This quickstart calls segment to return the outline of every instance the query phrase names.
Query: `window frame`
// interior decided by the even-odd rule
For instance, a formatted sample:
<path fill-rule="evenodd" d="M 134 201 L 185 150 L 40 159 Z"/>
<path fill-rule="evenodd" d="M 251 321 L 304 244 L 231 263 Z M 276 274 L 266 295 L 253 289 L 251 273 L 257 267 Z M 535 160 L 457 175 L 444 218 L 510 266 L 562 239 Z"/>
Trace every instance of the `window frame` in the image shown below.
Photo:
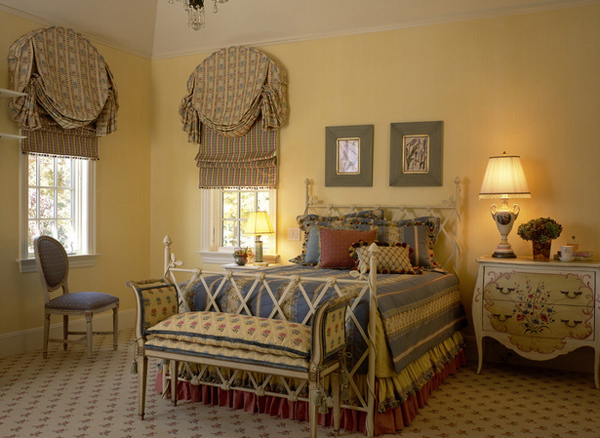
<path fill-rule="evenodd" d="M 81 166 L 80 171 L 74 176 L 79 179 L 75 182 L 75 209 L 73 217 L 77 224 L 76 229 L 81 247 L 77 253 L 68 253 L 69 263 L 69 268 L 87 267 L 94 266 L 96 258 L 100 255 L 96 251 L 96 164 L 94 160 L 80 160 L 86 162 L 74 163 Z M 17 261 L 21 273 L 38 272 L 34 254 L 29 252 L 28 243 L 29 224 L 28 209 L 29 205 L 28 154 L 20 154 L 19 189 L 19 257 Z"/>
<path fill-rule="evenodd" d="M 201 209 L 200 240 L 201 249 L 197 252 L 202 256 L 203 263 L 222 264 L 232 262 L 232 250 L 228 247 L 220 247 L 221 232 L 218 228 L 221 222 L 221 209 L 222 189 L 201 189 L 200 205 Z M 275 232 L 277 229 L 277 189 L 269 189 L 269 217 Z M 276 232 L 270 237 L 272 244 L 269 253 L 264 254 L 265 261 L 276 261 L 278 256 L 277 253 L 277 241 Z"/>

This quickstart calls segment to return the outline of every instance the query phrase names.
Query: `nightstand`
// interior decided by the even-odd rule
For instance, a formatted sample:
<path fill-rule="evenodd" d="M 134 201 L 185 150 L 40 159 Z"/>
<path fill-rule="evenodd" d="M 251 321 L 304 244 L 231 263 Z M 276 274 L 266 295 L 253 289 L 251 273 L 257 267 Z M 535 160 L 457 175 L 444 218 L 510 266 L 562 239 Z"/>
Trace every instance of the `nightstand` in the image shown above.
<path fill-rule="evenodd" d="M 483 338 L 488 337 L 495 339 L 523 357 L 533 360 L 547 360 L 585 346 L 594 348 L 595 353 L 594 376 L 596 388 L 600 389 L 599 367 L 600 363 L 600 262 L 562 262 L 558 261 L 542 262 L 534 261 L 530 258 L 503 259 L 486 256 L 477 259 L 479 266 L 472 304 L 473 320 L 478 352 L 478 374 L 481 370 L 483 357 Z"/>

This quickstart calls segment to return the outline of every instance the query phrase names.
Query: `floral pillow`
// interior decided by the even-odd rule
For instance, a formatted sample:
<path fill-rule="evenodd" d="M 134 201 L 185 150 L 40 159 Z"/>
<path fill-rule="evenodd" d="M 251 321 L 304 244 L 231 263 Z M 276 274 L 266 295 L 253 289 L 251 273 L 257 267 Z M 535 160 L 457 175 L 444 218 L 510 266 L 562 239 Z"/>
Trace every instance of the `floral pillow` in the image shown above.
<path fill-rule="evenodd" d="M 377 273 L 382 274 L 422 274 L 422 269 L 412 267 L 410 259 L 410 255 L 413 251 L 411 247 L 405 243 L 398 243 L 394 245 L 390 245 L 383 243 L 376 242 L 378 246 L 377 263 Z M 358 271 L 370 272 L 370 265 L 369 248 L 370 244 L 362 241 L 353 245 L 349 250 L 352 257 L 358 260 Z"/>

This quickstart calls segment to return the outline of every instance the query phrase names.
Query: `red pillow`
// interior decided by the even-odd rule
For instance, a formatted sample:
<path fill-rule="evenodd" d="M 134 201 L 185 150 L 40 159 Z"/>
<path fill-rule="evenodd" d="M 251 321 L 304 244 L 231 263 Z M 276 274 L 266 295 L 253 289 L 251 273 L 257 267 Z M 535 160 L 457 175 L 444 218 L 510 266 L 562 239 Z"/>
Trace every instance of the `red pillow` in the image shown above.
<path fill-rule="evenodd" d="M 352 230 L 343 230 L 320 228 L 320 246 L 321 253 L 319 266 L 325 268 L 354 268 L 357 262 L 350 256 L 349 249 L 352 245 L 362 240 L 363 241 L 369 243 L 373 242 L 376 238 L 377 230 L 364 231 Z"/>

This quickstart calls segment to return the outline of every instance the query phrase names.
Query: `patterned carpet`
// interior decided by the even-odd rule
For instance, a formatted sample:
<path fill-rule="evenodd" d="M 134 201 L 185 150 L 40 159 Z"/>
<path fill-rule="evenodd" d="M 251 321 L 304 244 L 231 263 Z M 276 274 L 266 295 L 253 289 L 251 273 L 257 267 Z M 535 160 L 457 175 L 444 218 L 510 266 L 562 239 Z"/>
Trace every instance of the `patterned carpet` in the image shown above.
<path fill-rule="evenodd" d="M 66 354 L 57 343 L 50 349 L 48 360 L 43 360 L 40 352 L 0 359 L 0 437 L 82 438 L 87 437 L 136 438 L 140 437 L 227 438 L 303 438 L 308 436 L 307 423 L 280 419 L 223 408 L 181 402 L 175 409 L 151 389 L 148 394 L 146 420 L 140 421 L 137 416 L 137 379 L 130 371 L 133 356 L 132 331 L 122 331 L 120 335 L 119 351 L 113 351 L 109 337 L 96 337 L 94 361 L 88 361 L 84 347 L 72 346 Z M 472 366 L 461 369 L 457 375 L 449 378 L 433 396 L 410 427 L 403 430 L 398 436 L 412 438 L 452 438 L 456 437 L 493 438 L 515 437 L 520 438 L 600 438 L 600 391 L 594 389 L 592 375 L 485 364 L 482 375 L 476 375 Z M 319 437 L 333 436 L 330 428 L 319 428 Z M 364 435 L 344 432 L 343 437 L 356 438 Z M 148 380 L 154 382 L 155 366 Z"/>

